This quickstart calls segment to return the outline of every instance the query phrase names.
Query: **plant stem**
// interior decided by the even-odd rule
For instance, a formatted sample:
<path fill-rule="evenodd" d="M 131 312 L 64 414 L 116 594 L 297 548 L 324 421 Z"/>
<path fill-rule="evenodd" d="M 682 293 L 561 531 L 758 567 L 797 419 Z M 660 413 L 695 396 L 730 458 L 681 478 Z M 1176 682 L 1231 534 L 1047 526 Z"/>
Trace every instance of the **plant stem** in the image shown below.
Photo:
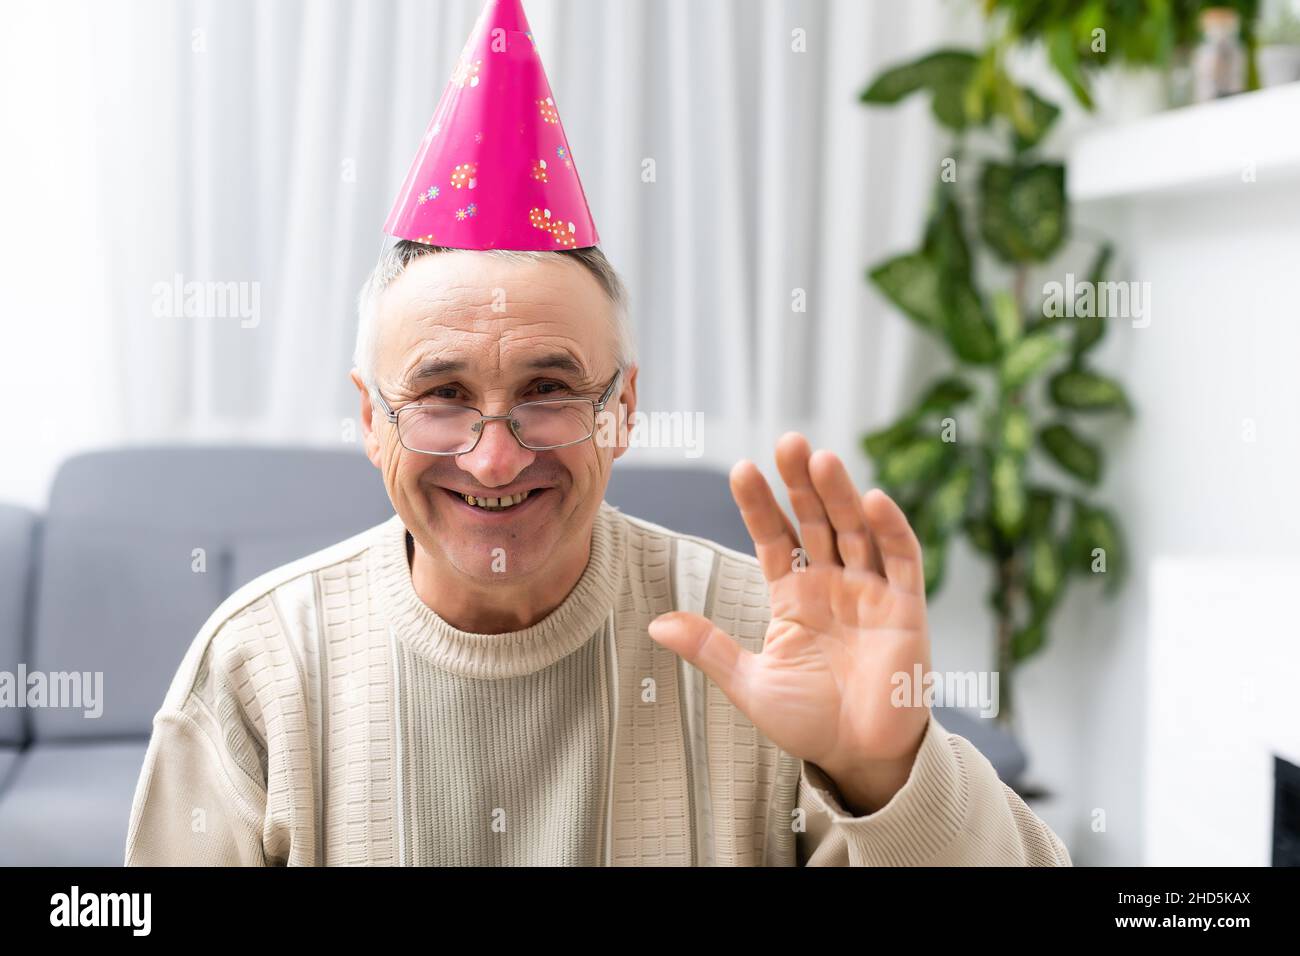
<path fill-rule="evenodd" d="M 1021 570 L 1014 543 L 1009 543 L 1009 550 L 1001 555 L 998 562 L 998 592 L 1001 596 L 997 627 L 997 666 L 999 677 L 1000 699 L 997 720 L 1005 726 L 1009 726 L 1014 718 L 1013 675 L 1014 667 L 1013 646 L 1016 610 L 1021 600 L 1022 585 Z M 1022 315 L 1029 270 L 1022 264 L 1016 268 L 1013 279 L 1013 294 L 1017 311 Z M 1003 398 L 1009 406 L 1020 406 L 1023 396 L 1017 389 Z"/>
<path fill-rule="evenodd" d="M 998 589 L 1003 599 L 998 614 L 997 637 L 997 666 L 999 677 L 1000 698 L 997 719 L 1002 725 L 1010 725 L 1013 715 L 1013 705 L 1012 680 L 1014 663 L 1012 645 L 1015 629 L 1015 618 L 1014 609 L 1019 597 L 1019 571 L 1017 559 L 1013 553 L 1002 558 L 998 564 Z"/>

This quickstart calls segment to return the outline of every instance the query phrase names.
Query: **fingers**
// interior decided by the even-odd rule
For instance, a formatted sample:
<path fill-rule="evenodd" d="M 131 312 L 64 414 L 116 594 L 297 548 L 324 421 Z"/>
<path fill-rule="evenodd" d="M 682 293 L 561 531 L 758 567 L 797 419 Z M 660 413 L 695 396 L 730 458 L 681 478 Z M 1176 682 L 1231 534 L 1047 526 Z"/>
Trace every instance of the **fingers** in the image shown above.
<path fill-rule="evenodd" d="M 745 460 L 733 467 L 730 476 L 731 490 L 756 549 L 756 553 L 766 581 L 776 581 L 791 569 L 793 552 L 799 546 L 799 542 L 786 515 L 777 502 L 764 476 L 752 462 Z"/>
<path fill-rule="evenodd" d="M 652 639 L 698 668 L 719 686 L 725 695 L 744 713 L 748 714 L 746 699 L 747 673 L 755 655 L 741 647 L 736 641 L 706 618 L 685 612 L 673 612 L 656 617 L 650 624 L 648 631 Z"/>
<path fill-rule="evenodd" d="M 863 498 L 863 505 L 867 520 L 879 546 L 887 579 L 894 588 L 912 594 L 924 594 L 924 574 L 920 544 L 901 508 L 881 489 L 872 489 Z"/>
<path fill-rule="evenodd" d="M 811 450 L 805 436 L 795 432 L 788 432 L 779 439 L 776 446 L 776 463 L 780 474 L 787 487 L 791 504 L 799 524 L 799 533 L 811 563 L 838 563 L 834 529 L 818 489 L 814 487 L 809 468 Z"/>
<path fill-rule="evenodd" d="M 820 450 L 813 454 L 807 465 L 818 499 L 834 530 L 833 538 L 840 559 L 846 568 L 884 575 L 884 569 L 866 517 L 863 502 L 843 462 L 831 452 Z"/>
<path fill-rule="evenodd" d="M 904 514 L 889 497 L 876 488 L 860 497 L 841 458 L 826 450 L 811 452 L 806 437 L 794 431 L 783 435 L 776 445 L 777 464 L 799 523 L 799 536 L 777 501 L 766 479 L 751 461 L 740 461 L 731 471 L 731 489 L 754 544 L 766 580 L 774 581 L 788 573 L 801 539 L 810 563 L 843 565 L 847 569 L 884 576 L 892 585 L 911 592 L 925 579 L 920 562 L 920 547 Z M 886 533 L 891 538 L 889 550 L 881 538 Z"/>

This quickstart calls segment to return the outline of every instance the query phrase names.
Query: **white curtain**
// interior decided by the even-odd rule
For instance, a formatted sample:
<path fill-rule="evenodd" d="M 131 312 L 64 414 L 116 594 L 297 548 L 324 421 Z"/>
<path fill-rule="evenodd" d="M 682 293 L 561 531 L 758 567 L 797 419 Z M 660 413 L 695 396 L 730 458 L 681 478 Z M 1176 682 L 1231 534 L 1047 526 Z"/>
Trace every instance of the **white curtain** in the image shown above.
<path fill-rule="evenodd" d="M 878 70 L 971 29 L 972 3 L 923 0 L 525 0 L 605 250 L 630 284 L 640 357 L 642 410 L 704 414 L 704 460 L 726 465 L 746 455 L 770 471 L 771 441 L 792 426 L 844 454 L 861 478 L 868 472 L 856 440 L 913 395 L 928 344 L 868 288 L 864 269 L 885 254 L 915 245 L 940 156 L 924 103 L 870 111 L 856 94 Z M 114 441 L 243 441 L 337 443 L 352 438 L 358 400 L 348 380 L 357 290 L 380 248 L 382 221 L 480 7 L 479 0 L 107 0 L 79 5 L 49 52 L 86 78 L 57 95 L 91 103 L 88 127 L 61 129 L 49 150 L 87 157 L 79 221 L 96 278 L 76 274 L 100 337 L 84 366 L 104 367 L 98 435 Z M 158 305 L 175 282 L 235 283 L 257 316 L 183 318 Z M 681 449 L 637 449 L 639 460 L 684 461 Z M 79 432 L 64 429 L 66 452 L 86 441 Z M 20 3 L 29 21 L 57 15 Z M 30 97 L 55 95 L 28 75 Z M 85 106 L 54 101 L 50 111 Z"/>

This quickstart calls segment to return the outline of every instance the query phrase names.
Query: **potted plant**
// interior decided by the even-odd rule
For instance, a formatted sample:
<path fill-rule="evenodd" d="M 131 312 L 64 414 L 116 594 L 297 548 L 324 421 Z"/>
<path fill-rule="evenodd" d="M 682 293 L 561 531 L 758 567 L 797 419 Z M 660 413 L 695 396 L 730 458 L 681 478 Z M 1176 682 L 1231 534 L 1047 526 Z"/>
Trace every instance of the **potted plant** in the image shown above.
<path fill-rule="evenodd" d="M 1065 303 L 1031 292 L 1029 274 L 1059 252 L 1070 234 L 1064 165 L 1040 155 L 1039 146 L 1060 113 L 1057 106 L 1011 78 L 1002 64 L 1008 44 L 999 42 L 982 52 L 946 49 L 885 71 L 860 96 L 865 104 L 893 104 L 913 94 L 929 95 L 934 118 L 953 135 L 919 247 L 871 267 L 869 280 L 901 312 L 948 345 L 954 365 L 935 380 L 903 416 L 862 440 L 879 482 L 902 505 L 922 541 L 928 594 L 942 586 L 951 541 L 963 535 L 987 561 L 992 573 L 990 594 L 1001 695 L 998 720 L 1009 723 L 1014 715 L 1013 670 L 1047 646 L 1051 619 L 1072 576 L 1101 581 L 1112 594 L 1124 579 L 1125 548 L 1118 518 L 1090 494 L 1103 475 L 1104 456 L 1098 441 L 1087 434 L 1086 419 L 1133 414 L 1123 386 L 1093 367 L 1091 356 L 1106 332 L 1107 316 L 1074 300 Z M 1000 134 L 1001 148 L 979 155 L 968 153 L 967 134 L 977 128 Z M 1083 288 L 1103 281 L 1112 251 L 1106 243 L 1096 250 Z M 987 275 L 1007 277 L 989 285 Z"/>
<path fill-rule="evenodd" d="M 1164 74 L 1166 106 L 1183 106 L 1193 101 L 1191 55 L 1201 38 L 1201 14 L 1215 7 L 1230 9 L 1238 14 L 1245 61 L 1244 89 L 1251 90 L 1259 88 L 1256 27 L 1260 0 L 1067 0 L 1062 3 L 1045 3 L 1040 0 L 983 0 L 985 12 L 999 23 L 1002 43 L 1041 45 L 1053 67 L 1085 109 L 1094 108 L 1093 80 L 1097 73 L 1118 66 L 1128 70 L 1154 68 Z"/>

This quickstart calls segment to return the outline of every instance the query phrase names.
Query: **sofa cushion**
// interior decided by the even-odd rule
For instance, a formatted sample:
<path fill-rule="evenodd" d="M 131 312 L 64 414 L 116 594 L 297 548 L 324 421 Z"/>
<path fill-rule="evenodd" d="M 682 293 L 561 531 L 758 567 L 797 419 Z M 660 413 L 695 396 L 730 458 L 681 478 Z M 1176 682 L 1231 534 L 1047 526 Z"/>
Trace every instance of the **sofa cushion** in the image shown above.
<path fill-rule="evenodd" d="M 314 553 L 340 541 L 343 537 L 325 528 L 321 528 L 309 533 L 285 535 L 260 539 L 252 538 L 233 544 L 230 559 L 230 590 L 233 591 L 263 574 L 292 561 Z"/>
<path fill-rule="evenodd" d="M 114 522 L 87 517 L 74 522 L 58 519 L 48 522 L 41 575 L 38 637 L 27 667 L 42 671 L 51 682 L 55 674 L 73 674 L 98 684 L 102 698 L 99 716 L 88 716 L 84 706 L 46 706 L 29 710 L 34 739 L 43 740 L 145 735 L 188 646 L 206 619 L 227 594 L 221 559 L 222 539 L 192 531 L 137 527 L 128 535 Z M 205 570 L 196 573 L 192 555 L 195 548 L 206 549 Z"/>
<path fill-rule="evenodd" d="M 1014 735 L 991 718 L 982 717 L 976 712 L 950 707 L 937 707 L 933 708 L 934 717 L 949 732 L 965 738 L 989 760 L 1003 782 L 1014 789 L 1027 767 L 1027 756 Z"/>
<path fill-rule="evenodd" d="M 604 499 L 630 516 L 643 519 L 674 531 L 704 538 L 744 554 L 754 555 L 754 545 L 730 491 L 727 472 L 705 467 L 633 466 L 615 462 Z"/>
<path fill-rule="evenodd" d="M 104 741 L 82 744 L 39 744 L 20 754 L 0 797 L 0 865 L 123 866 L 131 804 L 147 747 L 146 739 L 132 742 Z"/>
<path fill-rule="evenodd" d="M 36 599 L 34 640 L 28 667 L 48 672 L 102 673 L 103 715 L 88 719 L 81 709 L 46 707 L 29 712 L 33 739 L 40 741 L 146 736 L 184 653 L 207 618 L 253 568 L 264 570 L 344 539 L 391 516 L 392 509 L 377 470 L 358 452 L 307 449 L 182 447 L 178 448 L 135 448 L 76 456 L 61 466 L 51 490 Z"/>

